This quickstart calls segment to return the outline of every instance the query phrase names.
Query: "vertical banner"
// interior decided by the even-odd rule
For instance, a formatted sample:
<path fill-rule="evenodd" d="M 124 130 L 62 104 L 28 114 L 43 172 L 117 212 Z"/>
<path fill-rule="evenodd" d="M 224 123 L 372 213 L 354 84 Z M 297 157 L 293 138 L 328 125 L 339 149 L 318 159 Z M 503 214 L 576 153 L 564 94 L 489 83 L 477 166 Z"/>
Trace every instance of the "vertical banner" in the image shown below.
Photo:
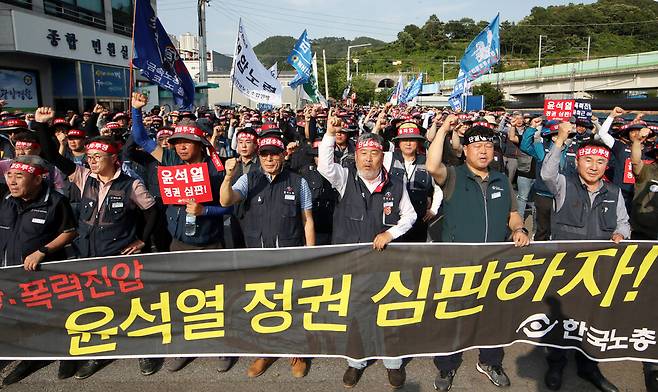
<path fill-rule="evenodd" d="M 244 95 L 249 99 L 256 102 L 276 106 L 280 106 L 282 101 L 282 88 L 281 84 L 273 74 L 271 69 L 266 69 L 258 59 L 247 37 L 245 28 L 240 20 L 231 73 L 231 77 L 235 87 Z"/>

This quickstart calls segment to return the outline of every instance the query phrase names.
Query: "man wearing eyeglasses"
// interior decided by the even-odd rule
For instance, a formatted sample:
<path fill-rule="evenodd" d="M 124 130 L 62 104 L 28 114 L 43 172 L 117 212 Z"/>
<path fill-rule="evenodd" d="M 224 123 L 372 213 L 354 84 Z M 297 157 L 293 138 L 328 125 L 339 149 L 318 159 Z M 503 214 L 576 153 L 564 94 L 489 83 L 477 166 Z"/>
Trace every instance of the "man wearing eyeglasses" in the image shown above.
<path fill-rule="evenodd" d="M 79 236 L 76 241 L 81 257 L 99 257 L 139 253 L 144 246 L 144 240 L 148 238 L 153 230 L 157 218 L 154 198 L 148 191 L 141 180 L 132 178 L 122 172 L 119 159 L 119 148 L 112 138 L 103 136 L 92 138 L 86 145 L 87 160 L 89 167 L 78 165 L 59 154 L 53 138 L 49 135 L 47 122 L 51 120 L 54 114 L 53 108 L 37 108 L 33 129 L 37 132 L 44 156 L 58 167 L 81 192 L 81 201 L 78 222 L 78 230 Z M 108 361 L 98 360 L 89 360 L 82 364 L 75 375 L 76 379 L 84 379 L 92 375 L 106 365 Z M 147 375 L 155 373 L 162 364 L 161 360 L 139 358 L 140 373 Z M 142 215 L 145 222 L 142 232 L 138 233 L 136 222 L 142 219 Z"/>

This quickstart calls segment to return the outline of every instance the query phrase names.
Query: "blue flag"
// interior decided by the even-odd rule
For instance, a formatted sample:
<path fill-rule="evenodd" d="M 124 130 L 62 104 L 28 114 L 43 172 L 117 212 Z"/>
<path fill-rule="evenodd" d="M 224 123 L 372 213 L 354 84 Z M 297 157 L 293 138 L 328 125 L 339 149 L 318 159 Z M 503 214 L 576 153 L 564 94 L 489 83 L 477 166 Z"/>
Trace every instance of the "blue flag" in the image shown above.
<path fill-rule="evenodd" d="M 423 73 L 420 73 L 418 77 L 415 80 L 408 92 L 405 98 L 405 101 L 408 102 L 412 101 L 420 92 L 422 88 L 423 82 Z"/>
<path fill-rule="evenodd" d="M 176 104 L 185 109 L 193 107 L 195 94 L 194 83 L 186 67 L 159 20 L 156 16 L 148 0 L 136 0 L 136 9 L 134 31 L 134 46 L 133 65 L 141 70 L 142 75 L 159 86 L 172 92 Z"/>
<path fill-rule="evenodd" d="M 450 105 L 453 110 L 458 111 L 462 109 L 462 97 L 460 96 L 451 96 L 448 101 Z"/>
<path fill-rule="evenodd" d="M 465 51 L 460 63 L 460 68 L 465 72 L 468 81 L 472 81 L 476 79 L 480 76 L 488 72 L 500 59 L 499 17 L 498 14 L 486 28 L 482 30 L 474 40 L 470 44 Z"/>
<path fill-rule="evenodd" d="M 402 93 L 398 99 L 398 104 L 402 104 L 407 102 L 407 97 L 413 86 L 415 82 L 415 78 L 412 78 L 407 84 L 405 88 Z"/>
<path fill-rule="evenodd" d="M 300 85 L 307 83 L 310 78 L 312 70 L 312 53 L 310 40 L 308 39 L 306 30 L 305 29 L 301 36 L 300 36 L 287 59 L 287 62 L 293 66 L 297 70 L 297 74 L 293 80 L 289 82 L 289 86 L 293 89 Z"/>

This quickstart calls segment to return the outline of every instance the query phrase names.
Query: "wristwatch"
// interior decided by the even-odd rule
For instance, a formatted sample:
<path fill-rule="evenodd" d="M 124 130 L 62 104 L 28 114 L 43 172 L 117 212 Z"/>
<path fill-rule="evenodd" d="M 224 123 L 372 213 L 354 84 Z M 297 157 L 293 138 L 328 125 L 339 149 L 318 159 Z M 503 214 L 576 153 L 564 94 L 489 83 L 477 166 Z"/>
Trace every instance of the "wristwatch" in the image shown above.
<path fill-rule="evenodd" d="M 518 231 L 522 231 L 524 234 L 529 235 L 529 231 L 524 227 L 522 227 L 515 229 L 513 232 L 513 233 Z"/>
<path fill-rule="evenodd" d="M 45 246 L 38 248 L 38 251 L 44 254 L 44 255 L 48 255 L 50 251 L 51 250 L 47 247 Z"/>

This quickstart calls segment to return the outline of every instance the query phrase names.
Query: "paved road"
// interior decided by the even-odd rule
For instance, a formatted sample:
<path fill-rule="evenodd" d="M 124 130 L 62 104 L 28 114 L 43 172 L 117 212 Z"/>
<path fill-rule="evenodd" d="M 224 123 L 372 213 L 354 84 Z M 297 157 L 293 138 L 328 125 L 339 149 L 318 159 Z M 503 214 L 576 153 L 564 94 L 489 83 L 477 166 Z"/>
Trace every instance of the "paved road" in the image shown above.
<path fill-rule="evenodd" d="M 21 382 L 4 388 L 9 391 L 60 391 L 121 392 L 210 391 L 214 392 L 239 391 L 294 392 L 299 391 L 344 391 L 341 378 L 347 364 L 341 359 L 314 359 L 308 376 L 303 379 L 292 379 L 287 359 L 280 359 L 263 375 L 256 379 L 248 379 L 245 374 L 250 362 L 249 358 L 241 358 L 229 372 L 221 374 L 215 370 L 213 358 L 202 358 L 194 361 L 178 373 L 169 373 L 165 369 L 147 378 L 139 374 L 137 360 L 133 359 L 116 361 L 87 380 L 68 380 L 60 381 L 56 379 L 57 365 L 51 364 L 39 370 Z M 545 367 L 542 349 L 524 344 L 515 344 L 506 350 L 504 364 L 513 386 L 505 390 L 510 392 L 533 391 L 548 391 L 543 385 L 543 374 Z M 621 391 L 638 392 L 645 391 L 641 364 L 636 362 L 601 363 L 602 372 L 610 379 L 614 381 Z M 481 392 L 500 391 L 474 369 L 478 351 L 469 351 L 464 356 L 464 362 L 458 372 L 452 391 L 458 392 L 473 391 Z M 430 358 L 418 358 L 407 363 L 407 382 L 402 391 L 422 392 L 433 391 L 432 383 L 436 373 Z M 368 368 L 354 391 L 390 391 L 383 365 L 378 362 Z M 565 380 L 562 391 L 595 391 L 593 387 L 577 377 L 572 359 L 565 373 Z M 10 365 L 1 371 L 3 376 L 14 366 Z"/>

